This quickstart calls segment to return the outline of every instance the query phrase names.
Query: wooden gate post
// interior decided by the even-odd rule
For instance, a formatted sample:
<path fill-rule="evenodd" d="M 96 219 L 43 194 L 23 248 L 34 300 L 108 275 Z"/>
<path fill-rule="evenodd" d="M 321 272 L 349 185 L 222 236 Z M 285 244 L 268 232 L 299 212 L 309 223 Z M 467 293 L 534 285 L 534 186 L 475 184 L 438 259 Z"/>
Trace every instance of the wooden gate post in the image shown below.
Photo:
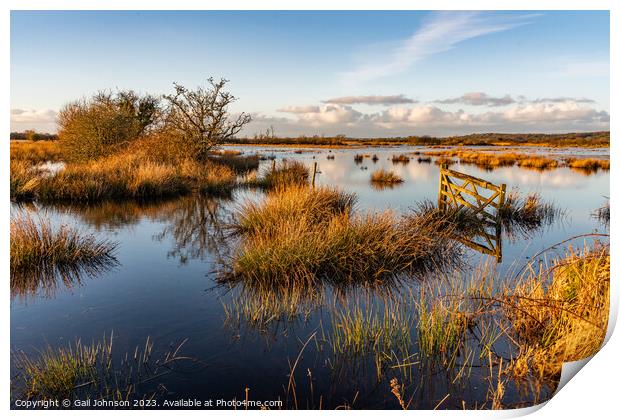
<path fill-rule="evenodd" d="M 315 160 L 313 167 L 312 185 L 313 189 L 315 185 L 315 179 L 317 171 L 317 163 Z"/>

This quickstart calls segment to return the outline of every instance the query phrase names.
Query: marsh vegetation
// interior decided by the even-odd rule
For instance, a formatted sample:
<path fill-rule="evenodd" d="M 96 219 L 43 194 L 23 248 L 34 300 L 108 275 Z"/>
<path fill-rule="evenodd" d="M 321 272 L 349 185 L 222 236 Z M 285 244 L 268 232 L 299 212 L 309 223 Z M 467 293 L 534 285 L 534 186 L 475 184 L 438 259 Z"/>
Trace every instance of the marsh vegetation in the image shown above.
<path fill-rule="evenodd" d="M 296 145 L 291 150 L 221 145 L 242 142 L 234 136 L 250 118 L 244 114 L 233 117 L 224 112 L 235 98 L 225 92 L 225 82 L 209 80 L 207 86 L 192 91 L 175 84 L 173 94 L 159 98 L 127 92 L 106 92 L 69 105 L 63 110 L 59 140 L 11 143 L 11 296 L 30 299 L 31 306 L 17 300 L 12 307 L 13 377 L 15 394 L 27 398 L 86 397 L 119 399 L 174 393 L 180 397 L 282 399 L 285 408 L 507 408 L 528 406 L 548 399 L 555 391 L 562 362 L 595 354 L 605 335 L 609 306 L 609 238 L 603 233 L 581 236 L 595 229 L 605 231 L 609 222 L 609 201 L 584 210 L 573 202 L 577 190 L 589 203 L 608 195 L 609 161 L 594 153 L 544 155 L 499 149 L 359 148 L 359 144 L 440 144 L 433 138 L 356 141 L 344 138 L 277 139 L 271 134 L 247 141 Z M 473 213 L 436 206 L 438 169 L 432 162 L 456 166 L 497 183 L 512 183 L 498 216 L 506 263 L 482 257 L 459 240 L 487 228 Z M 483 135 L 451 138 L 443 144 L 608 144 L 608 133 L 556 136 Z M 205 103 L 215 101 L 222 113 L 209 132 L 199 122 L 209 118 L 192 108 L 192 94 Z M 205 364 L 180 355 L 180 345 L 154 352 L 151 339 L 135 349 L 136 330 L 162 344 L 184 342 Z M 122 330 L 121 339 L 112 338 L 98 339 L 110 330 Z M 87 325 L 93 331 L 88 346 L 80 337 Z M 560 242 L 572 235 L 583 241 Z M 172 369 L 193 362 L 192 369 Z M 573 226 L 565 213 L 581 222 Z M 356 150 L 335 150 L 357 144 Z"/>

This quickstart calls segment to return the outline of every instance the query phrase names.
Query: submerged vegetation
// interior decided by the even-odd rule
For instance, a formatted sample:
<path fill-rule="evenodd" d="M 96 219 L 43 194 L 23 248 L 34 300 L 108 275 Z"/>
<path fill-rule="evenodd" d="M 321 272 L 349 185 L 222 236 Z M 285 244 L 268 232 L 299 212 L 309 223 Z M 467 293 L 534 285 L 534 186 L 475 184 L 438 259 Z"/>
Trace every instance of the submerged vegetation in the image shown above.
<path fill-rule="evenodd" d="M 14 382 L 15 392 L 18 397 L 27 400 L 91 399 L 113 401 L 128 401 L 133 398 L 153 398 L 162 391 L 154 381 L 169 372 L 181 361 L 191 359 L 179 354 L 184 342 L 153 360 L 153 343 L 148 336 L 143 347 L 137 347 L 131 356 L 127 353 L 123 359 L 113 353 L 113 334 L 108 338 L 104 337 L 102 341 L 85 344 L 78 340 L 72 345 L 55 349 L 50 346 L 40 352 L 36 358 L 21 351 L 12 353 L 12 357 L 18 372 Z"/>

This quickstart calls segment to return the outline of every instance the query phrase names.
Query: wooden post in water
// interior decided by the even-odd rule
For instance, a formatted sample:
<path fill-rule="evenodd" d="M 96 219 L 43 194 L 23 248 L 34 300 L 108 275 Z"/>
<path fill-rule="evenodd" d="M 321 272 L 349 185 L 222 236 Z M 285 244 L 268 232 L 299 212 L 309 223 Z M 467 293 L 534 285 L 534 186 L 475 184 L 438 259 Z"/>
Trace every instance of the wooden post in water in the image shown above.
<path fill-rule="evenodd" d="M 502 223 L 501 212 L 505 203 L 505 199 L 506 183 L 500 184 L 500 188 L 498 200 L 498 206 L 496 210 L 496 258 L 498 263 L 501 263 L 502 259 Z"/>
<path fill-rule="evenodd" d="M 440 211 L 446 210 L 445 209 L 445 207 L 446 199 L 443 193 L 443 192 L 447 190 L 447 186 L 444 180 L 445 174 L 444 175 L 444 170 L 448 168 L 447 164 L 441 164 L 440 169 L 440 179 L 439 186 L 438 203 L 438 207 Z"/>
<path fill-rule="evenodd" d="M 312 185 L 313 189 L 315 185 L 315 179 L 317 171 L 317 163 L 315 160 L 313 167 Z"/>
<path fill-rule="evenodd" d="M 274 158 L 272 161 L 272 173 L 274 173 L 276 168 L 276 161 Z"/>

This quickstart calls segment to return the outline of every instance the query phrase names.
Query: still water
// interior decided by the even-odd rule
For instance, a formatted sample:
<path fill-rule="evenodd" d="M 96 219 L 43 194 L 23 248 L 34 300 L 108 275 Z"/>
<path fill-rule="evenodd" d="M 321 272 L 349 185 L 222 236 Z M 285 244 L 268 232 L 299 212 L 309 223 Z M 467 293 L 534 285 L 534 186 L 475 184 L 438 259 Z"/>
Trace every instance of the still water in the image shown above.
<path fill-rule="evenodd" d="M 11 290 L 11 347 L 33 355 L 46 346 L 68 346 L 79 338 L 86 343 L 113 334 L 115 351 L 121 355 L 143 345 L 148 336 L 155 344 L 155 354 L 188 339 L 182 348 L 182 354 L 201 361 L 182 363 L 164 379 L 167 398 L 246 399 L 246 387 L 252 400 L 287 400 L 286 407 L 333 408 L 346 405 L 355 408 L 399 408 L 388 381 L 397 375 L 388 369 L 379 380 L 371 360 L 344 360 L 331 356 L 331 347 L 323 341 L 330 328 L 333 310 L 359 299 L 369 304 L 374 298 L 371 291 L 354 291 L 343 298 L 326 289 L 326 299 L 294 319 L 280 320 L 267 327 L 250 325 L 233 314 L 241 291 L 217 284 L 217 273 L 235 243 L 225 230 L 242 202 L 261 198 L 256 191 L 236 191 L 231 198 L 186 197 L 160 203 L 106 203 L 94 206 L 42 205 L 12 206 L 11 215 L 27 210 L 48 217 L 57 225 L 64 223 L 118 243 L 116 255 L 118 264 L 94 275 L 82 275 L 80 280 L 39 289 L 36 293 Z M 402 213 L 424 200 L 437 201 L 439 167 L 432 163 L 419 163 L 414 155 L 408 164 L 394 164 L 388 159 L 394 154 L 413 152 L 414 148 L 328 149 L 304 149 L 300 154 L 293 149 L 241 147 L 242 151 L 274 156 L 276 160 L 291 159 L 318 166 L 317 184 L 341 187 L 358 195 L 357 212 L 391 209 Z M 526 193 L 537 193 L 564 212 L 552 224 L 526 236 L 503 239 L 503 260 L 498 269 L 502 273 L 514 272 L 539 252 L 568 238 L 593 232 L 607 232 L 591 213 L 606 203 L 609 195 L 609 173 L 601 171 L 587 175 L 563 167 L 542 172 L 510 166 L 489 171 L 469 165 L 454 165 L 450 168 Z M 467 381 L 454 384 L 446 372 L 413 373 L 412 383 L 424 384 L 414 394 L 413 407 L 433 408 L 442 400 L 441 408 L 475 407 L 486 401 L 488 382 L 475 367 Z M 390 189 L 377 190 L 368 182 L 372 171 L 379 168 L 391 169 L 406 181 Z M 510 386 L 503 401 L 508 404 L 527 404 L 535 399 Z M 289 373 L 305 342 L 315 334 L 310 343 L 304 348 L 294 372 L 296 395 L 291 397 Z M 494 259 L 469 250 L 468 257 L 472 266 L 481 260 L 493 263 Z M 607 153 L 598 149 L 590 151 L 550 151 L 556 153 L 598 155 Z M 360 163 L 354 163 L 354 154 L 377 155 L 376 163 L 368 156 Z M 558 247 L 558 255 L 570 244 L 584 246 L 584 237 Z M 271 166 L 271 160 L 264 160 L 259 171 Z"/>

